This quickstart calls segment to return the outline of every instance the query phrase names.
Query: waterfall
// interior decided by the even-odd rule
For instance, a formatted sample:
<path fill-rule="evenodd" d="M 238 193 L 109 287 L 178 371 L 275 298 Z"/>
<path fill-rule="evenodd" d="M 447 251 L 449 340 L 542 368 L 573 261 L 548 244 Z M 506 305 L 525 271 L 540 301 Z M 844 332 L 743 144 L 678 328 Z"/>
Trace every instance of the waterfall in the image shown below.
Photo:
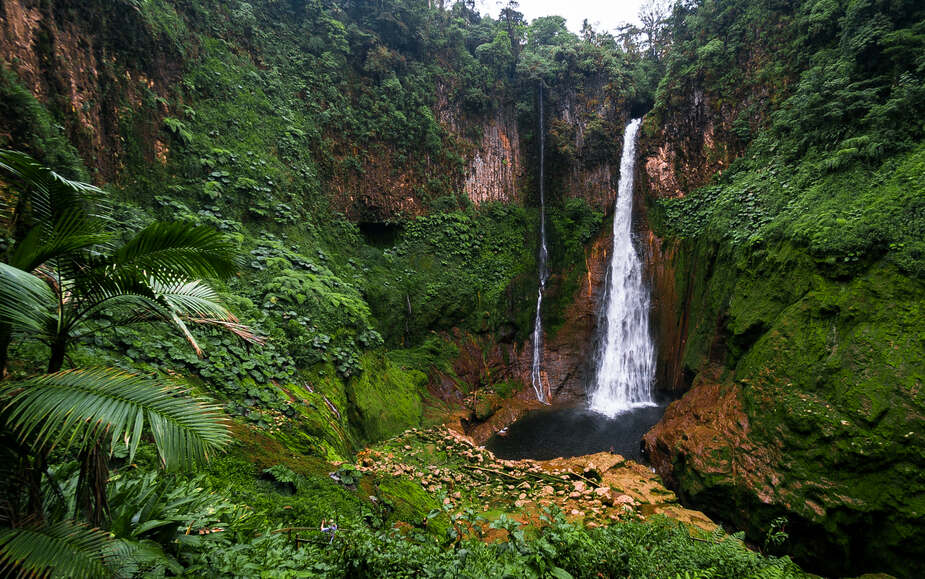
<path fill-rule="evenodd" d="M 605 308 L 603 312 L 604 332 L 597 358 L 597 370 L 590 399 L 591 409 L 611 417 L 631 409 L 655 405 L 652 395 L 654 372 L 655 350 L 649 327 L 650 298 L 642 278 L 642 263 L 632 243 L 631 226 L 636 137 L 642 119 L 633 119 L 625 130 L 618 191 L 613 220 L 613 247 L 610 264 Z"/>
<path fill-rule="evenodd" d="M 538 274 L 539 280 L 534 329 L 532 337 L 533 347 L 533 352 L 531 374 L 531 383 L 539 401 L 548 404 L 547 395 L 547 386 L 544 382 L 542 374 L 543 340 L 542 315 L 542 304 L 546 283 L 548 278 L 545 212 L 544 185 L 544 157 L 545 141 L 543 103 L 543 88 L 542 81 L 540 81 L 538 94 L 539 128 L 539 189 L 540 211 L 540 245 L 538 259 Z"/>

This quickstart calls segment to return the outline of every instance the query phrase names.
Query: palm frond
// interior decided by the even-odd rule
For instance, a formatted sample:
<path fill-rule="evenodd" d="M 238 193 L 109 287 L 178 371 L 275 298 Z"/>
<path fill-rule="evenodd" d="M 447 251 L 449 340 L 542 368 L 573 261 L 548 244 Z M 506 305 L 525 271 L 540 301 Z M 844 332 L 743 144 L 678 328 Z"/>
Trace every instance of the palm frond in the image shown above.
<path fill-rule="evenodd" d="M 227 330 L 245 341 L 261 345 L 265 343 L 265 339 L 257 335 L 247 326 L 243 324 L 224 307 L 217 292 L 203 281 L 179 282 L 172 284 L 162 284 L 153 279 L 149 281 L 159 300 L 163 301 L 172 313 L 172 320 L 200 356 L 203 353 L 185 323 L 190 322 L 199 325 L 210 325 Z"/>
<path fill-rule="evenodd" d="M 123 439 L 133 457 L 147 420 L 163 464 L 169 469 L 207 459 L 230 441 L 227 421 L 220 407 L 192 397 L 186 389 L 166 380 L 144 377 L 109 368 L 70 370 L 36 377 L 22 381 L 0 384 L 0 395 L 7 425 L 21 440 L 28 440 L 33 446 L 52 447 L 59 445 L 84 449 L 105 435 L 114 440 Z"/>
<path fill-rule="evenodd" d="M 7 324 L 15 331 L 44 334 L 55 324 L 56 316 L 57 298 L 54 292 L 45 281 L 35 275 L 0 262 L 0 323 Z"/>
<path fill-rule="evenodd" d="M 93 578 L 113 576 L 111 565 L 119 560 L 124 549 L 103 531 L 87 527 L 70 520 L 65 520 L 52 523 L 24 527 L 0 529 L 0 575 L 16 577 L 48 577 L 53 575 L 62 577 Z"/>
<path fill-rule="evenodd" d="M 179 281 L 172 283 L 162 283 L 153 278 L 148 282 L 155 296 L 164 303 L 175 313 L 180 316 L 191 317 L 215 318 L 230 321 L 238 320 L 220 303 L 221 298 L 215 290 L 203 281 Z"/>
<path fill-rule="evenodd" d="M 69 209 L 59 216 L 50 228 L 42 225 L 35 225 L 23 239 L 16 244 L 9 260 L 9 264 L 26 271 L 31 271 L 48 261 L 71 257 L 82 250 L 89 250 L 112 239 L 112 233 L 104 231 L 102 222 L 94 219 L 88 219 L 86 213 L 78 209 Z"/>
<path fill-rule="evenodd" d="M 87 272 L 75 280 L 71 286 L 75 300 L 67 314 L 66 324 L 71 327 L 76 327 L 105 314 L 109 318 L 119 320 L 118 326 L 138 321 L 147 321 L 158 320 L 171 322 L 173 314 L 172 309 L 158 296 L 147 281 L 137 271 L 129 270 L 113 270 L 115 271 Z"/>
<path fill-rule="evenodd" d="M 246 325 L 238 322 L 212 318 L 206 318 L 190 318 L 187 321 L 200 325 L 214 326 L 230 332 L 244 341 L 258 345 L 262 345 L 266 344 L 267 338 L 256 334 L 253 329 Z"/>
<path fill-rule="evenodd" d="M 145 272 L 149 276 L 156 276 L 159 280 L 169 283 L 179 275 L 189 279 L 208 278 L 227 278 L 236 272 L 239 265 L 235 248 L 224 235 L 207 226 L 194 226 L 180 222 L 157 222 L 141 231 L 115 252 L 113 264 L 122 268 L 131 267 Z"/>
<path fill-rule="evenodd" d="M 58 216 L 69 208 L 84 206 L 89 202 L 98 206 L 106 195 L 104 191 L 91 184 L 70 180 L 44 166 L 27 154 L 17 151 L 0 149 L 0 170 L 17 180 L 25 187 L 21 193 L 28 195 L 28 200 L 34 220 L 38 223 L 50 224 L 57 220 Z M 108 212 L 103 208 L 99 208 L 97 219 Z"/>

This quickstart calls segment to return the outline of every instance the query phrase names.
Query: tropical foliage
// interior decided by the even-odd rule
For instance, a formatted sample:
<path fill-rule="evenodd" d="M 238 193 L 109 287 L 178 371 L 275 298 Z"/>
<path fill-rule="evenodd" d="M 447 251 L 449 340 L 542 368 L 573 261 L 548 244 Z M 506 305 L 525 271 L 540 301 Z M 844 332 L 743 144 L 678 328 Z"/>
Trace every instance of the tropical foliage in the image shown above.
<path fill-rule="evenodd" d="M 348 464 L 359 446 L 444 417 L 458 408 L 434 399 L 479 400 L 478 387 L 512 397 L 523 384 L 499 365 L 512 366 L 532 327 L 536 268 L 539 125 L 544 122 L 547 216 L 553 277 L 543 311 L 550 334 L 558 331 L 585 275 L 589 243 L 606 228 L 606 196 L 613 184 L 624 120 L 647 113 L 646 137 L 663 126 L 682 127 L 674 140 L 691 133 L 686 112 L 721 121 L 705 159 L 740 159 L 707 186 L 645 209 L 661 235 L 745 268 L 792 258 L 816 281 L 840 283 L 883 261 L 900 271 L 887 280 L 922 277 L 922 9 L 916 1 L 688 1 L 650 4 L 637 27 L 572 32 L 560 16 L 526 21 L 515 1 L 502 6 L 497 18 L 478 13 L 472 0 L 220 1 L 121 0 L 113 11 L 95 2 L 80 10 L 43 2 L 37 75 L 16 55 L 0 64 L 0 146 L 29 152 L 0 151 L 0 197 L 5 238 L 0 246 L 0 437 L 0 573 L 38 575 L 499 576 L 785 576 L 799 574 L 788 561 L 761 557 L 725 535 L 698 540 L 666 521 L 587 529 L 548 512 L 542 525 L 525 529 L 495 514 L 455 514 L 505 540 L 452 539 L 420 520 L 421 505 L 439 504 L 420 487 L 391 503 L 378 500 L 381 488 Z M 713 314 L 729 308 L 729 362 L 764 368 L 748 350 L 779 311 L 759 299 L 732 301 L 730 280 L 705 289 L 690 271 L 709 261 L 697 252 L 677 281 Z M 495 202 L 474 203 L 466 196 L 467 164 L 496 136 L 517 165 L 517 186 Z M 693 373 L 697 356 L 713 356 L 713 318 L 692 328 L 685 368 Z M 832 289 L 799 327 L 820 341 L 830 334 L 819 320 L 849 294 Z M 51 54 L 73 32 L 87 61 Z M 804 288 L 775 271 L 773 292 L 755 288 L 754 296 Z M 794 375 L 834 376 L 833 358 Z M 314 529 L 334 515 L 342 528 L 332 539 Z M 462 380 L 467 364 L 478 367 L 478 384 Z M 195 478 L 187 468 L 210 459 Z M 825 432 L 841 423 L 817 418 Z M 79 87 L 73 101 L 61 86 Z"/>
<path fill-rule="evenodd" d="M 57 485 L 47 472 L 51 452 L 76 454 L 80 463 L 73 511 L 96 525 L 105 524 L 109 514 L 107 491 L 110 449 L 118 442 L 126 446 L 131 461 L 146 429 L 151 433 L 163 466 L 169 469 L 205 459 L 228 444 L 228 432 L 220 408 L 190 398 L 185 390 L 165 381 L 107 368 L 61 370 L 70 346 L 94 332 L 125 324 L 162 320 L 175 324 L 199 352 L 199 348 L 185 324 L 189 321 L 226 326 L 242 336 L 254 338 L 218 301 L 216 292 L 194 276 L 228 276 L 235 268 L 234 254 L 221 236 L 208 228 L 155 222 L 115 249 L 110 244 L 116 232 L 107 230 L 92 197 L 103 194 L 99 188 L 65 179 L 21 153 L 0 150 L 0 168 L 14 178 L 12 221 L 17 225 L 8 262 L 0 264 L 0 320 L 6 349 L 13 338 L 39 339 L 49 347 L 48 374 L 8 379 L 0 384 L 0 426 L 15 458 L 3 494 L 5 528 L 1 547 L 4 565 L 22 574 L 41 574 L 45 567 L 58 567 L 58 574 L 97 575 L 107 566 L 103 550 L 111 547 L 106 534 L 79 526 L 59 513 L 47 513 L 41 497 L 43 483 Z"/>

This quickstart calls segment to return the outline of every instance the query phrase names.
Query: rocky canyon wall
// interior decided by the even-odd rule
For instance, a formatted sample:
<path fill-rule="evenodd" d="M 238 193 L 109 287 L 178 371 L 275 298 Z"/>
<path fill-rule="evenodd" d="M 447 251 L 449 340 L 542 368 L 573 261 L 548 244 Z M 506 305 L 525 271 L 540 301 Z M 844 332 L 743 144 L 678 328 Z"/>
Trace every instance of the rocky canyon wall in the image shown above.
<path fill-rule="evenodd" d="M 690 86 L 671 106 L 646 120 L 637 169 L 637 200 L 645 220 L 643 237 L 647 266 L 653 289 L 654 317 L 659 343 L 659 377 L 663 385 L 688 392 L 668 408 L 663 419 L 644 437 L 647 450 L 658 473 L 690 503 L 745 530 L 752 539 L 760 542 L 777 517 L 784 517 L 790 538 L 786 550 L 810 569 L 826 574 L 886 569 L 901 576 L 916 576 L 920 567 L 921 508 L 923 440 L 912 425 L 923 421 L 923 409 L 917 393 L 923 369 L 921 357 L 913 355 L 923 325 L 917 317 L 925 296 L 925 285 L 880 262 L 849 278 L 828 276 L 798 243 L 779 241 L 746 248 L 734 246 L 717 231 L 685 239 L 659 237 L 665 226 L 658 199 L 686 195 L 725 169 L 743 149 L 729 130 L 735 110 L 714 105 L 716 97 Z"/>
<path fill-rule="evenodd" d="M 132 112 L 141 108 L 142 100 L 168 96 L 169 86 L 179 78 L 183 59 L 176 46 L 163 40 L 138 11 L 126 6 L 116 9 L 104 2 L 42 2 L 35 0 L 6 0 L 0 4 L 0 63 L 14 72 L 24 87 L 63 119 L 68 138 L 94 173 L 97 182 L 114 179 L 121 167 L 126 146 L 138 146 L 148 161 L 164 160 L 168 146 L 158 138 L 161 117 L 169 115 L 165 99 L 152 118 L 135 118 Z M 26 134 L 9 134 L 10 146 L 21 146 L 32 138 Z M 134 142 L 128 144 L 124 138 L 126 126 L 131 124 Z"/>

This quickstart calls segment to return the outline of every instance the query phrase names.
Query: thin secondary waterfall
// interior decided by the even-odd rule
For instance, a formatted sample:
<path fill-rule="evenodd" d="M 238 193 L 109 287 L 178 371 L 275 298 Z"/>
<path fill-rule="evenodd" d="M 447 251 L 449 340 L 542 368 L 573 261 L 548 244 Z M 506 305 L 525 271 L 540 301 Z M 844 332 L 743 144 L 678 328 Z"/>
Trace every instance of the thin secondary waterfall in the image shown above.
<path fill-rule="evenodd" d="M 547 386 L 544 382 L 542 368 L 543 348 L 542 303 L 546 284 L 548 277 L 545 216 L 544 181 L 544 156 L 545 142 L 543 102 L 543 87 L 540 81 L 538 94 L 539 128 L 539 189 L 540 211 L 540 245 L 538 259 L 538 274 L 539 280 L 534 329 L 532 338 L 533 346 L 533 352 L 531 374 L 531 383 L 539 402 L 547 403 Z"/>
<path fill-rule="evenodd" d="M 604 333 L 597 359 L 598 365 L 590 401 L 591 409 L 611 417 L 631 409 L 655 405 L 652 394 L 654 375 L 655 350 L 649 327 L 650 296 L 642 278 L 642 263 L 632 243 L 631 227 L 636 137 L 642 119 L 634 119 L 626 126 L 613 226 L 613 248 L 611 258 L 604 321 Z"/>

